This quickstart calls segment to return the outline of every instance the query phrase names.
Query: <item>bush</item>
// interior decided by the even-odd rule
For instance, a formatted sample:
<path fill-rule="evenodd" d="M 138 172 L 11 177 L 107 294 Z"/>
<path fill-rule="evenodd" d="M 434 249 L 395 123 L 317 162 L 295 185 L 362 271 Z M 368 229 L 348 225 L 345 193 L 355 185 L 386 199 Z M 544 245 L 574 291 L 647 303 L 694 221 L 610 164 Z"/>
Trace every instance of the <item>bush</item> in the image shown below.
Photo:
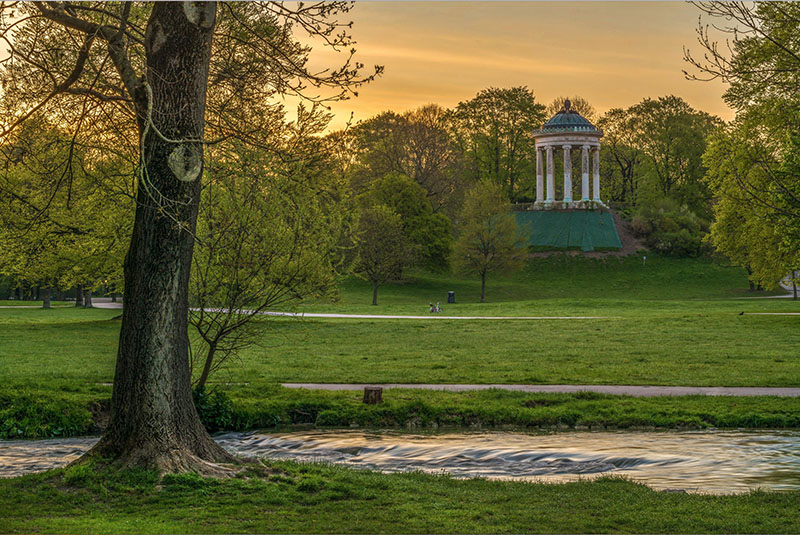
<path fill-rule="evenodd" d="M 44 393 L 31 391 L 17 394 L 7 393 L 0 393 L 0 439 L 32 439 L 81 435 L 90 432 L 93 427 L 92 417 L 88 408 L 79 401 L 56 398 Z"/>
<path fill-rule="evenodd" d="M 643 204 L 638 207 L 637 212 L 632 221 L 632 229 L 637 236 L 645 238 L 646 245 L 651 249 L 662 254 L 677 257 L 696 257 L 708 255 L 711 251 L 705 240 L 709 230 L 709 222 L 703 219 L 693 212 L 685 205 L 680 205 L 672 199 L 666 198 L 650 204 Z"/>
<path fill-rule="evenodd" d="M 209 393 L 203 388 L 193 390 L 194 403 L 199 416 L 203 424 L 209 432 L 231 429 L 233 421 L 233 404 L 227 394 L 219 390 L 215 390 Z"/>

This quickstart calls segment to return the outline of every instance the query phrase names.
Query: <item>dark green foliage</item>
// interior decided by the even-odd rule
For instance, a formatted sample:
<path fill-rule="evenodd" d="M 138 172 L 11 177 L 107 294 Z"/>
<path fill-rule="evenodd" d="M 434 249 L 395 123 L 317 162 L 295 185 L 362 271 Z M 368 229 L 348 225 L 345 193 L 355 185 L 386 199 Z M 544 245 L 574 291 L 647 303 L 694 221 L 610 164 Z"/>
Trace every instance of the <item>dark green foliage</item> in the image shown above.
<path fill-rule="evenodd" d="M 367 194 L 361 197 L 360 201 L 363 207 L 368 208 L 378 205 L 385 205 L 401 217 L 404 235 L 409 245 L 413 248 L 419 264 L 430 269 L 441 271 L 447 269 L 452 239 L 451 222 L 442 212 L 434 212 L 430 202 L 426 197 L 425 189 L 405 175 L 395 172 L 390 172 L 373 182 Z"/>
<path fill-rule="evenodd" d="M 645 398 L 607 395 L 586 391 L 573 394 L 530 394 L 500 390 L 487 390 L 459 393 L 391 389 L 384 393 L 384 403 L 376 406 L 361 403 L 361 391 L 340 392 L 295 390 L 276 387 L 251 389 L 238 392 L 233 401 L 231 430 L 239 430 L 313 424 L 317 427 L 418 428 L 512 426 L 520 428 L 584 427 L 611 428 L 649 427 L 670 428 L 800 428 L 800 399 L 760 397 L 712 397 L 704 396 Z"/>
<path fill-rule="evenodd" d="M 698 257 L 710 254 L 711 250 L 706 241 L 710 223 L 693 212 L 686 205 L 682 205 L 671 199 L 666 197 L 652 203 L 642 204 L 638 207 L 632 220 L 632 228 L 639 237 L 644 237 L 647 245 L 650 249 L 662 254 L 677 257 Z"/>
<path fill-rule="evenodd" d="M 53 392 L 28 391 L 20 393 L 0 392 L 0 439 L 26 439 L 81 435 L 89 432 L 93 429 L 92 416 L 86 405 L 71 399 L 63 399 Z"/>
<path fill-rule="evenodd" d="M 200 419 L 209 432 L 213 432 L 225 429 L 230 429 L 234 423 L 233 409 L 233 405 L 230 399 L 226 393 L 218 389 L 214 389 L 209 392 L 204 388 L 200 387 L 193 390 L 194 403 Z"/>

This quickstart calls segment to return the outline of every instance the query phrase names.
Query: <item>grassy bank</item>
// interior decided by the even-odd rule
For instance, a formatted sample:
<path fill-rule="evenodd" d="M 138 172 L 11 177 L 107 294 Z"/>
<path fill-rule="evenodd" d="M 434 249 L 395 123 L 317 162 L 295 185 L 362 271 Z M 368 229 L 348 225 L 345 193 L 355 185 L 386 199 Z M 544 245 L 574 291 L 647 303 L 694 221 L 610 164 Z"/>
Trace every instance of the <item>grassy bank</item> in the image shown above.
<path fill-rule="evenodd" d="M 551 428 L 693 428 L 800 428 L 800 398 L 754 397 L 718 397 L 698 396 L 639 398 L 582 392 L 574 394 L 530 394 L 497 390 L 487 390 L 461 393 L 392 389 L 384 392 L 384 403 L 378 406 L 362 404 L 360 392 L 307 391 L 271 386 L 267 387 L 242 387 L 229 389 L 230 397 L 213 392 L 198 404 L 202 418 L 211 431 L 265 429 L 296 425 L 313 425 L 320 428 L 350 427 L 419 429 L 508 427 L 522 429 Z M 39 438 L 99 433 L 108 405 L 109 392 L 58 394 L 53 392 L 25 390 L 21 392 L 0 392 L 0 438 Z"/>
<path fill-rule="evenodd" d="M 154 473 L 139 471 L 107 472 L 86 465 L 0 482 L 0 512 L 4 533 L 72 533 L 103 532 L 126 533 L 257 533 L 261 532 L 304 533 L 599 533 L 795 533 L 800 531 L 800 518 L 796 511 L 800 493 L 790 492 L 721 496 L 656 492 L 646 486 L 618 479 L 604 478 L 596 481 L 561 484 L 539 484 L 456 479 L 419 473 L 388 475 L 333 466 L 274 462 L 263 468 L 255 467 L 231 480 L 211 480 L 192 475 L 157 477 Z"/>

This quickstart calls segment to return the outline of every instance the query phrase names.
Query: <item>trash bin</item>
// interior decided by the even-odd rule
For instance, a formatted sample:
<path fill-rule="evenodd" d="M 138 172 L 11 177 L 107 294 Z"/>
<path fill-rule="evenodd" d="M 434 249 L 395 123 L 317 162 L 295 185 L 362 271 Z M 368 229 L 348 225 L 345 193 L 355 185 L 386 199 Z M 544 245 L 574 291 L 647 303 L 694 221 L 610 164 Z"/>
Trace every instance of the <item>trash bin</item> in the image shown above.
<path fill-rule="evenodd" d="M 454 304 L 455 302 L 455 292 L 453 291 L 448 291 L 448 298 L 447 302 L 451 304 Z"/>

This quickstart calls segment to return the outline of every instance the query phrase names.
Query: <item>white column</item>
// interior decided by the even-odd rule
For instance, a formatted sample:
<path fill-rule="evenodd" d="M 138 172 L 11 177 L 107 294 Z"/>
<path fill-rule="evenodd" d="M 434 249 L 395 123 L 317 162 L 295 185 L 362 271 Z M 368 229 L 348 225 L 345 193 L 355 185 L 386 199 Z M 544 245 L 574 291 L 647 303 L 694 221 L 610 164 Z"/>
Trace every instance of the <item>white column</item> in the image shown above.
<path fill-rule="evenodd" d="M 589 181 L 589 145 L 583 145 L 582 148 L 582 200 L 586 201 L 590 200 Z"/>
<path fill-rule="evenodd" d="M 572 201 L 571 194 L 572 196 L 572 184 L 571 177 L 572 171 L 571 164 L 570 145 L 563 145 L 564 155 L 564 202 L 568 203 Z"/>
<path fill-rule="evenodd" d="M 553 146 L 546 146 L 547 170 L 547 197 L 546 202 L 553 202 L 555 199 L 554 176 L 553 153 Z"/>
<path fill-rule="evenodd" d="M 536 164 L 537 168 L 536 185 L 536 201 L 541 203 L 544 199 L 544 190 L 543 167 L 543 157 L 541 148 L 537 147 L 536 150 Z"/>
<path fill-rule="evenodd" d="M 600 202 L 600 170 L 599 172 L 600 163 L 599 152 L 600 148 L 599 146 L 594 149 L 593 154 L 594 158 L 593 175 L 593 200 L 599 202 Z"/>

